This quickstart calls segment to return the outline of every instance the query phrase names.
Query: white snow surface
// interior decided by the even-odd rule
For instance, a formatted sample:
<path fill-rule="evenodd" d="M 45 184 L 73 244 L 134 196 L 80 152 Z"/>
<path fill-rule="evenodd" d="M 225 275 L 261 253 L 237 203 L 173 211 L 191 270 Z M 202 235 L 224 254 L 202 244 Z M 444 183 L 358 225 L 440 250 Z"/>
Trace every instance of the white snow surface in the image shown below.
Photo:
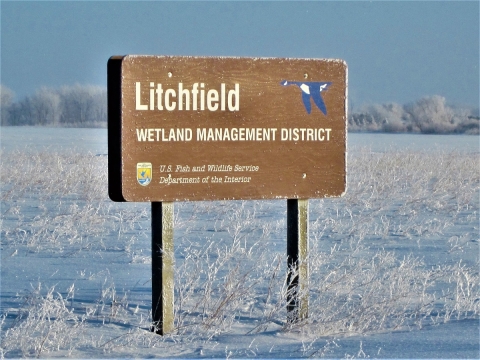
<path fill-rule="evenodd" d="M 480 164 L 478 136 L 355 134 L 348 135 L 348 190 L 344 198 L 310 200 L 310 294 L 309 321 L 298 325 L 287 324 L 281 293 L 286 271 L 286 201 L 242 201 L 175 203 L 175 239 L 175 332 L 163 337 L 149 332 L 151 301 L 150 237 L 150 205 L 145 203 L 112 203 L 107 196 L 107 133 L 105 129 L 82 129 L 1 127 L 1 135 L 1 339 L 0 356 L 8 358 L 30 357 L 53 358 L 357 358 L 479 358 L 479 212 Z"/>

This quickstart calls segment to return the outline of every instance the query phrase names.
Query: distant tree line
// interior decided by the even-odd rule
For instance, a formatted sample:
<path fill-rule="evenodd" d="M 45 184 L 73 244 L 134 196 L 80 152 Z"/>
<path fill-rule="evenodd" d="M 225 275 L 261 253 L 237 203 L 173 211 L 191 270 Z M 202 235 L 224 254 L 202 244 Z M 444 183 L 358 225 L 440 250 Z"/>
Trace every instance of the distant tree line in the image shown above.
<path fill-rule="evenodd" d="M 455 107 L 448 106 L 444 97 L 436 95 L 422 98 L 414 102 L 403 106 L 395 103 L 392 103 L 380 105 L 376 104 L 363 107 L 360 111 L 354 111 L 349 115 L 348 122 L 348 127 L 349 131 L 357 131 L 403 133 L 468 134 L 479 134 L 480 124 L 479 109 Z"/>
<path fill-rule="evenodd" d="M 79 127 L 106 127 L 107 121 L 107 92 L 105 88 L 97 86 L 85 85 L 64 86 L 59 89 L 42 88 L 33 95 L 17 102 L 13 101 L 14 93 L 5 86 L 0 85 L 1 103 L 1 125 L 33 125 Z M 350 113 L 348 119 L 348 130 L 355 132 L 427 133 L 449 134 L 453 133 L 464 134 L 480 134 L 480 124 L 479 110 L 448 106 L 444 97 L 436 95 L 429 97 L 424 97 L 412 103 L 404 105 L 393 103 L 379 105 L 377 104 L 365 106 Z"/>
<path fill-rule="evenodd" d="M 65 86 L 58 89 L 46 88 L 42 88 L 36 92 L 33 96 L 29 96 L 17 102 L 13 102 L 14 94 L 11 90 L 4 86 L 0 85 L 1 99 L 1 125 L 33 125 L 54 126 L 77 127 L 106 127 L 107 119 L 107 92 L 105 88 L 97 86 L 79 84 L 71 86 Z"/>

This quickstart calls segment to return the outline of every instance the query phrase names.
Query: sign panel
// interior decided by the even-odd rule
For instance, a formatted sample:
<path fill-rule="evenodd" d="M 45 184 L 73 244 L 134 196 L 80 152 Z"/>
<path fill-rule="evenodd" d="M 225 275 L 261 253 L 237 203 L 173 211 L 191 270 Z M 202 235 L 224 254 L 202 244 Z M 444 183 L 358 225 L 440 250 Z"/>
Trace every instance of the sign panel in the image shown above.
<path fill-rule="evenodd" d="M 247 199 L 302 199 L 341 196 L 346 189 L 346 122 L 347 67 L 343 60 L 312 59 L 207 57 L 136 56 L 111 57 L 108 63 L 109 196 L 115 201 L 169 201 Z"/>

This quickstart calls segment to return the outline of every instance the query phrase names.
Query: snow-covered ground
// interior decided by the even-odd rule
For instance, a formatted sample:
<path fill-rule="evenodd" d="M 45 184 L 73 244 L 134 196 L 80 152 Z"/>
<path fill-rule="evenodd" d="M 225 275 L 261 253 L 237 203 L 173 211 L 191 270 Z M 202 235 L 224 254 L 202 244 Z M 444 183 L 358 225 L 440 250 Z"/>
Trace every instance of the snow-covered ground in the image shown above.
<path fill-rule="evenodd" d="M 287 324 L 285 304 L 286 252 L 286 201 L 191 202 L 175 204 L 175 333 L 162 337 L 148 332 L 151 303 L 150 234 L 150 205 L 142 203 L 112 203 L 107 196 L 107 133 L 105 129 L 1 128 L 1 354 L 5 357 L 139 358 L 156 357 L 183 358 L 223 357 L 230 358 L 295 358 L 312 357 L 343 358 L 479 358 L 479 212 L 480 164 L 478 136 L 349 134 L 348 191 L 343 199 L 310 200 L 310 254 L 309 319 L 297 324 Z"/>

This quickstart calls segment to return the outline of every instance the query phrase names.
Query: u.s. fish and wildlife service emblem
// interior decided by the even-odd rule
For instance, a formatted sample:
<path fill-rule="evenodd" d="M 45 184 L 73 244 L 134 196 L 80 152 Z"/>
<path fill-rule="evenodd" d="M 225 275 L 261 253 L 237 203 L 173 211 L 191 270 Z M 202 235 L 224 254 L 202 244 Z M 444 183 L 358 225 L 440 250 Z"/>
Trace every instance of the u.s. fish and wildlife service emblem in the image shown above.
<path fill-rule="evenodd" d="M 140 185 L 145 186 L 146 186 L 151 182 L 152 178 L 152 164 L 147 162 L 143 162 L 141 163 L 137 163 L 137 180 Z"/>

